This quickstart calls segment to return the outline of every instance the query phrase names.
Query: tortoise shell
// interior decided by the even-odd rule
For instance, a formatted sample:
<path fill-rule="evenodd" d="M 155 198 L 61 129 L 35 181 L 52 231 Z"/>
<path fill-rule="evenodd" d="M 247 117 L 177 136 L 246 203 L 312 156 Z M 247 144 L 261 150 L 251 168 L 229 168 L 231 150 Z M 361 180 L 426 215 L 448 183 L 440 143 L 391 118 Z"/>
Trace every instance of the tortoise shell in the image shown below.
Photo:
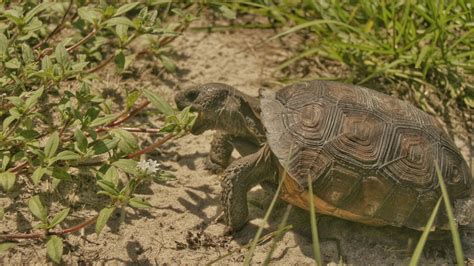
<path fill-rule="evenodd" d="M 282 198 L 289 202 L 304 208 L 308 208 L 308 197 L 313 197 L 317 211 L 368 224 L 383 225 L 405 226 L 416 229 L 422 229 L 441 195 L 435 164 L 439 166 L 451 198 L 456 199 L 466 197 L 470 194 L 471 184 L 470 170 L 453 142 L 434 118 L 410 104 L 393 97 L 366 88 L 333 82 L 312 81 L 287 86 L 275 93 L 270 91 L 261 92 L 262 121 L 266 129 L 269 146 L 286 172 L 285 187 Z M 444 228 L 447 224 L 446 215 L 438 215 L 436 226 Z M 311 180 L 314 195 L 307 195 L 308 175 Z"/>

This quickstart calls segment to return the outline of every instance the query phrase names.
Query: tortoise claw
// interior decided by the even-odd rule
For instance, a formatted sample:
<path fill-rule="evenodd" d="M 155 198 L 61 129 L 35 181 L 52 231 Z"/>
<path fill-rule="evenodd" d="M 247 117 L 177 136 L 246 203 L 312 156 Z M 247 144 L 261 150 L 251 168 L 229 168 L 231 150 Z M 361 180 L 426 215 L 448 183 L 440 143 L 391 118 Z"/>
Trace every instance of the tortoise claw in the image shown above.
<path fill-rule="evenodd" d="M 213 162 L 209 159 L 207 159 L 204 164 L 204 169 L 208 171 L 212 174 L 218 174 L 222 173 L 225 169 L 224 167 L 219 164 Z"/>

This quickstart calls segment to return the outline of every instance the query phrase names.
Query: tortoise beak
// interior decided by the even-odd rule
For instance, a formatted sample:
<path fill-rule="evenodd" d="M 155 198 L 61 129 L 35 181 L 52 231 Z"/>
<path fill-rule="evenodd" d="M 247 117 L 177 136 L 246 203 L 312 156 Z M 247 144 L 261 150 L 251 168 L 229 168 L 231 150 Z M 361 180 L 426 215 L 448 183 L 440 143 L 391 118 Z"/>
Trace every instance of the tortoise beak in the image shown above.
<path fill-rule="evenodd" d="M 192 88 L 187 90 L 180 92 L 175 95 L 175 102 L 178 109 L 181 110 L 188 106 L 191 106 L 191 111 L 198 111 L 199 108 L 196 108 L 195 101 L 198 97 L 200 93 L 200 91 Z"/>
<path fill-rule="evenodd" d="M 200 107 L 195 102 L 195 101 L 199 95 L 200 91 L 196 89 L 191 88 L 184 91 L 180 92 L 175 95 L 175 99 L 176 105 L 179 110 L 182 110 L 187 107 L 191 106 L 191 112 L 197 112 L 197 117 L 195 122 L 193 126 L 190 131 L 194 135 L 198 135 L 204 132 L 207 128 L 207 123 L 205 119 L 204 120 L 204 115 Z"/>
<path fill-rule="evenodd" d="M 208 126 L 208 122 L 204 119 L 204 114 L 203 116 L 202 112 L 198 112 L 198 114 L 194 123 L 193 126 L 190 131 L 193 135 L 197 135 L 201 134 L 205 131 L 206 131 Z"/>

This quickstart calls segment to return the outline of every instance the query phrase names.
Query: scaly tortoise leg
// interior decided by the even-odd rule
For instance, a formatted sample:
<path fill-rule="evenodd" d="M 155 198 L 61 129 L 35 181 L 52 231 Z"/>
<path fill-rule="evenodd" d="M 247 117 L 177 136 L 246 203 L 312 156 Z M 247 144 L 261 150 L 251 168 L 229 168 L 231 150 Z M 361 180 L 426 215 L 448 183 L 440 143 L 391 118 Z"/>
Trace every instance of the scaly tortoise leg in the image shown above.
<path fill-rule="evenodd" d="M 230 157 L 232 152 L 234 148 L 231 142 L 233 138 L 228 134 L 221 132 L 216 132 L 211 143 L 211 148 L 209 153 L 208 158 L 205 164 L 205 169 L 215 174 L 217 173 L 221 173 L 229 164 Z"/>
<path fill-rule="evenodd" d="M 276 171 L 272 168 L 271 155 L 268 145 L 266 145 L 255 153 L 244 157 L 233 162 L 225 171 L 221 182 L 222 190 L 221 199 L 224 211 L 224 220 L 228 227 L 226 229 L 226 233 L 230 233 L 241 229 L 246 224 L 248 217 L 247 192 L 259 183 L 266 180 L 272 179 Z"/>

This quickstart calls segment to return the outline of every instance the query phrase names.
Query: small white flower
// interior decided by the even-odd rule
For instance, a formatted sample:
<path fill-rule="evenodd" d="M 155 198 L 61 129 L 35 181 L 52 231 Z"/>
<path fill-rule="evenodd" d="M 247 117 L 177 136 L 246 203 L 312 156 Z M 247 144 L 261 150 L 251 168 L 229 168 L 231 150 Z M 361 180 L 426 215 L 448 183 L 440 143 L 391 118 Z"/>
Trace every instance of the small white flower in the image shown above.
<path fill-rule="evenodd" d="M 147 175 L 154 174 L 160 169 L 161 165 L 157 162 L 153 160 L 150 159 L 146 161 L 144 160 L 140 161 L 137 165 L 137 168 L 143 173 Z"/>

